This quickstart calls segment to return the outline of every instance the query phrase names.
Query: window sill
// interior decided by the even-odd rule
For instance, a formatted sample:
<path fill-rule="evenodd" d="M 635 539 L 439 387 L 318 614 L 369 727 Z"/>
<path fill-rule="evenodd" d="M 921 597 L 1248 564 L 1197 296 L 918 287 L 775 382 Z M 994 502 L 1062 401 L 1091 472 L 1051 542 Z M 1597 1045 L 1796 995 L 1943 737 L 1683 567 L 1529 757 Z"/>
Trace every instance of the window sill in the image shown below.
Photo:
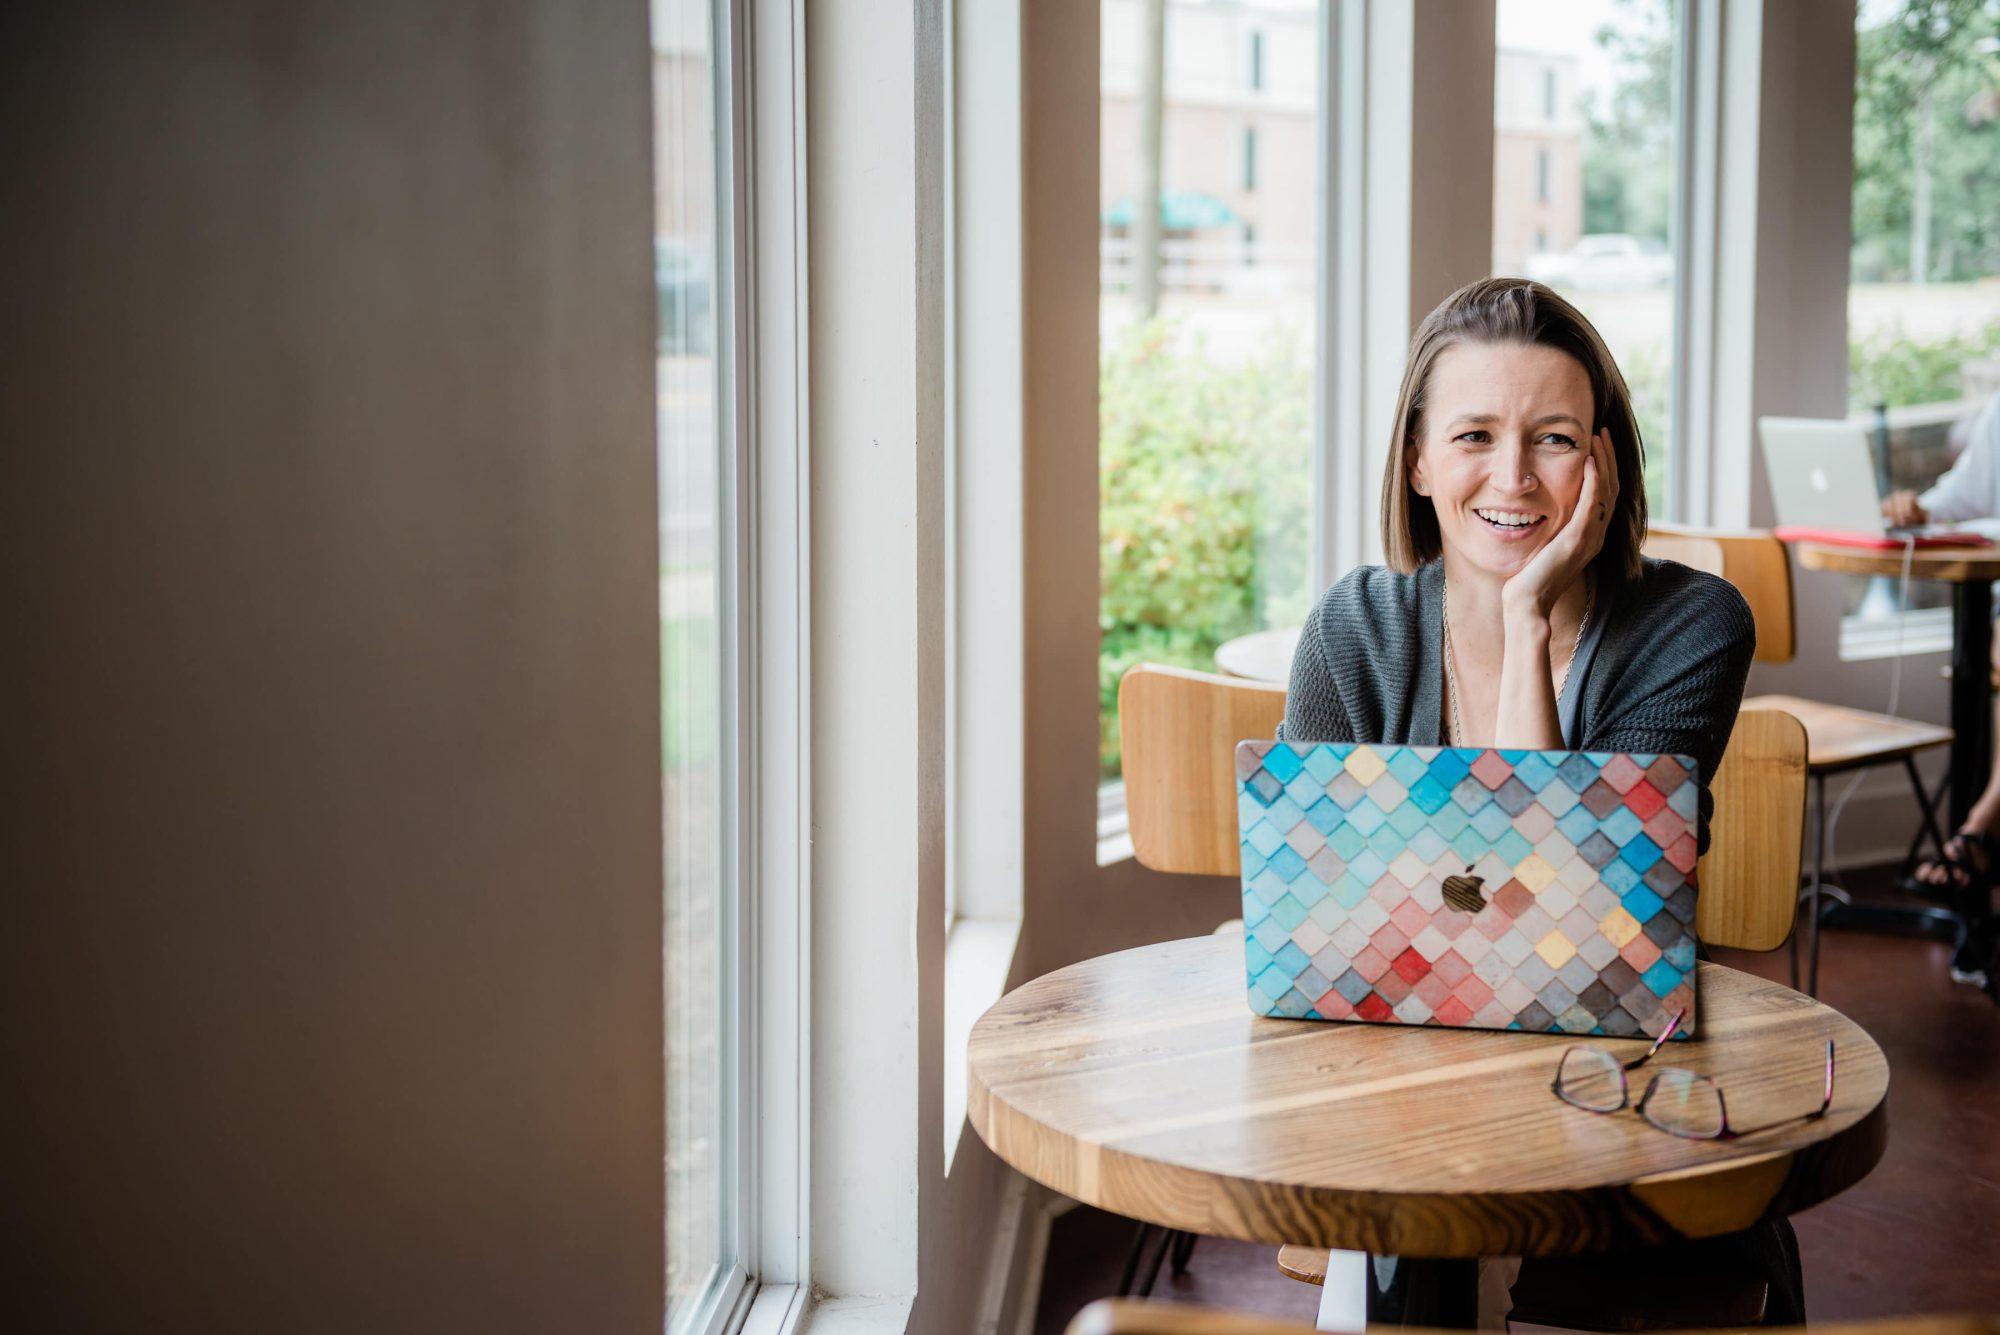
<path fill-rule="evenodd" d="M 966 1050 L 970 1033 L 979 1016 L 1001 996 L 1013 963 L 1019 932 L 1019 920 L 995 921 L 960 919 L 949 929 L 945 951 L 944 1005 L 943 1120 L 945 1171 L 949 1173 L 957 1144 L 962 1136 L 968 1096 Z"/>
<path fill-rule="evenodd" d="M 910 1297 L 853 1297 L 849 1298 L 822 1298 L 815 1301 L 805 1310 L 803 1322 L 796 1328 L 802 1335 L 904 1335 L 913 1305 Z"/>
<path fill-rule="evenodd" d="M 1953 640 L 1951 613 L 1949 607 L 1914 611 L 1880 618 L 1852 616 L 1844 617 L 1840 623 L 1838 654 L 1841 661 L 1848 662 L 1947 652 L 1951 649 Z"/>

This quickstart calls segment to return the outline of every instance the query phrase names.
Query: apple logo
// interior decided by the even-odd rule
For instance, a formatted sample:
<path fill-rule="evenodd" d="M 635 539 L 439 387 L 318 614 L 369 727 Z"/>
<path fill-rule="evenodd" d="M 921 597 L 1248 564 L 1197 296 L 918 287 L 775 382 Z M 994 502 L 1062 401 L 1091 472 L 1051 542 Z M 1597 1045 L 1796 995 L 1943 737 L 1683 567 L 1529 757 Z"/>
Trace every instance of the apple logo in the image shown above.
<path fill-rule="evenodd" d="M 1817 491 L 1823 493 L 1829 490 L 1830 482 L 1824 470 L 1819 467 L 1812 467 L 1809 478 L 1811 486 Z"/>
<path fill-rule="evenodd" d="M 1444 900 L 1450 907 L 1469 913 L 1478 913 L 1486 906 L 1483 891 L 1483 878 L 1472 874 L 1472 863 L 1465 867 L 1465 874 L 1453 875 L 1444 881 L 1442 887 Z"/>

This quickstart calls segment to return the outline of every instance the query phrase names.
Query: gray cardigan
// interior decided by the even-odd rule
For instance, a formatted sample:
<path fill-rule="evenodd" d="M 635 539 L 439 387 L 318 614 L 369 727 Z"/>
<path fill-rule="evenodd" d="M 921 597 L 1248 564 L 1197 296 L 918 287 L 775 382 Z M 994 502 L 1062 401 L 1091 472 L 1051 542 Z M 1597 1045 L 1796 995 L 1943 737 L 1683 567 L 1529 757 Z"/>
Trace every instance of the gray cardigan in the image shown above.
<path fill-rule="evenodd" d="M 1755 645 L 1754 621 L 1745 600 L 1728 581 L 1672 562 L 1646 559 L 1641 577 L 1602 586 L 1592 620 L 1601 623 L 1594 654 L 1564 694 L 1577 693 L 1576 715 L 1582 750 L 1687 755 L 1695 759 L 1701 789 L 1699 843 L 1705 851 L 1712 800 L 1708 787 L 1734 727 Z M 1434 561 L 1408 576 L 1380 567 L 1358 567 L 1325 593 L 1309 616 L 1294 655 L 1281 738 L 1287 740 L 1442 745 L 1442 565 Z"/>

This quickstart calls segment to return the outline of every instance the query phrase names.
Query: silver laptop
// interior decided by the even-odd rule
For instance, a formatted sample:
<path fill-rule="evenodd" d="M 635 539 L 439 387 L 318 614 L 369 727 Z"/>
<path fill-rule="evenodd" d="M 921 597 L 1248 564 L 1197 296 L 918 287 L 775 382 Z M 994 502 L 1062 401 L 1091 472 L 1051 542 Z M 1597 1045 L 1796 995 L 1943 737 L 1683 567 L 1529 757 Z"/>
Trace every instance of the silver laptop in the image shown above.
<path fill-rule="evenodd" d="M 1873 459 L 1865 429 L 1851 421 L 1768 417 L 1759 419 L 1759 430 L 1777 524 L 1783 528 L 1854 534 L 1883 540 L 1891 536 L 1890 527 L 1881 513 Z"/>

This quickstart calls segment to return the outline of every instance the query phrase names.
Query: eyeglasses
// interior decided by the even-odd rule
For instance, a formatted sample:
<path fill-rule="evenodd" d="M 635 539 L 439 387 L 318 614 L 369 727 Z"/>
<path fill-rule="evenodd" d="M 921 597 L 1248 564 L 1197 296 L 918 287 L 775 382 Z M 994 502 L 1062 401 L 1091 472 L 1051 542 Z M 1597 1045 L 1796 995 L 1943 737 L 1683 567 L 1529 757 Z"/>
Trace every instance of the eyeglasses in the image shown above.
<path fill-rule="evenodd" d="M 1826 1114 L 1833 1100 L 1835 1061 L 1833 1040 L 1827 1040 L 1823 1100 L 1815 1110 L 1754 1127 L 1735 1129 L 1729 1123 L 1723 1091 L 1708 1075 L 1669 1066 L 1656 1071 L 1636 1106 L 1637 1114 L 1657 1129 L 1689 1139 L 1727 1140 L 1773 1129 L 1793 1122 L 1818 1119 Z M 1626 1063 L 1599 1047 L 1572 1046 L 1564 1051 L 1552 1088 L 1556 1096 L 1572 1106 L 1594 1113 L 1616 1113 L 1631 1104 L 1626 1073 L 1647 1063 L 1679 1028 L 1686 1011 L 1677 1011 L 1646 1053 Z"/>

